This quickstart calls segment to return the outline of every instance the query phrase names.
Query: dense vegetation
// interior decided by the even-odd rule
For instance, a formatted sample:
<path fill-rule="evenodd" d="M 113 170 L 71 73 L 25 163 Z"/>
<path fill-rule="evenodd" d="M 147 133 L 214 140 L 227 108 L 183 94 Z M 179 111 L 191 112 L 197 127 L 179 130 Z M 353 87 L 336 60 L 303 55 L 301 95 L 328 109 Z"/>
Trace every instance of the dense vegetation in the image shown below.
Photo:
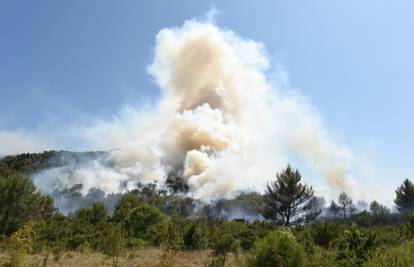
<path fill-rule="evenodd" d="M 214 203 L 204 204 L 181 193 L 187 189 L 177 176 L 170 179 L 170 190 L 160 189 L 154 184 L 140 185 L 134 190 L 117 197 L 115 206 L 110 210 L 103 202 L 85 202 L 84 206 L 66 215 L 61 214 L 53 205 L 53 199 L 38 192 L 28 176 L 36 171 L 63 163 L 55 157 L 68 156 L 67 152 L 51 152 L 39 154 L 25 154 L 0 160 L 0 249 L 8 255 L 0 263 L 4 266 L 23 266 L 22 257 L 28 254 L 44 255 L 42 262 L 33 262 L 32 266 L 45 266 L 50 262 L 59 262 L 64 251 L 77 251 L 82 253 L 99 252 L 111 257 L 112 266 L 120 265 L 118 260 L 124 253 L 148 247 L 160 247 L 162 251 L 157 266 L 174 266 L 180 251 L 211 251 L 209 266 L 224 266 L 230 257 L 235 258 L 236 266 L 287 266 L 414 266 L 414 186 L 408 178 L 396 189 L 395 202 L 398 211 L 394 212 L 374 200 L 366 210 L 359 210 L 350 197 L 343 191 L 336 201 L 331 201 L 326 208 L 323 199 L 315 196 L 312 188 L 302 182 L 300 172 L 289 166 L 277 174 L 275 180 L 269 181 L 265 195 L 250 193 L 241 193 L 232 200 L 218 200 Z M 96 154 L 81 154 L 95 158 Z"/>

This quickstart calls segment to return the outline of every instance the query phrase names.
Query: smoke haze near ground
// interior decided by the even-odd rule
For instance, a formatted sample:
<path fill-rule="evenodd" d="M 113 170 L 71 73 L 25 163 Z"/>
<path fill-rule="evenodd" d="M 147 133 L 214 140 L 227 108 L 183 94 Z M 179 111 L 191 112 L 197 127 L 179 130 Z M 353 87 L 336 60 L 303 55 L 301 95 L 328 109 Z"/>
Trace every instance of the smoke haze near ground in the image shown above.
<path fill-rule="evenodd" d="M 234 32 L 220 28 L 210 21 L 191 20 L 184 23 L 183 27 L 162 29 L 157 35 L 153 61 L 149 69 L 161 91 L 160 100 L 154 104 L 138 108 L 127 108 L 115 120 L 98 122 L 95 126 L 81 129 L 80 134 L 96 148 L 112 150 L 107 158 L 50 169 L 34 175 L 34 182 L 44 191 L 68 187 L 81 183 L 85 194 L 91 188 L 98 188 L 110 194 L 134 188 L 137 182 L 146 183 L 156 181 L 163 182 L 170 173 L 182 177 L 189 186 L 191 195 L 202 200 L 232 197 L 238 190 L 255 189 L 261 190 L 267 181 L 290 161 L 290 155 L 300 158 L 312 169 L 320 173 L 326 178 L 326 184 L 335 192 L 345 191 L 353 195 L 355 185 L 351 173 L 352 154 L 347 148 L 334 142 L 323 126 L 317 111 L 298 94 L 283 92 L 269 81 L 268 72 L 270 64 L 266 51 L 261 43 L 239 37 Z"/>

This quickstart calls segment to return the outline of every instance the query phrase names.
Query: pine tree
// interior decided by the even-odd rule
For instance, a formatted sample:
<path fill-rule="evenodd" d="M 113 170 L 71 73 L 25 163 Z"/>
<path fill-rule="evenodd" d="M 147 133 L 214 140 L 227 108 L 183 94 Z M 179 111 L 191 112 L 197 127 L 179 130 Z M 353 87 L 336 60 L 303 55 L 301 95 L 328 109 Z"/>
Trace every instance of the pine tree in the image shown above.
<path fill-rule="evenodd" d="M 339 195 L 338 200 L 338 202 L 343 218 L 344 219 L 354 212 L 355 210 L 352 199 L 344 192 L 343 192 Z"/>
<path fill-rule="evenodd" d="M 278 224 L 287 226 L 314 220 L 321 212 L 318 201 L 314 194 L 312 187 L 306 185 L 301 183 L 301 175 L 298 170 L 294 170 L 288 165 L 286 169 L 276 175 L 276 179 L 267 185 L 267 192 L 264 197 L 265 204 L 263 214 L 264 218 L 268 219 Z"/>
<path fill-rule="evenodd" d="M 328 211 L 333 217 L 337 217 L 337 216 L 340 212 L 341 211 L 341 207 L 337 205 L 335 201 L 333 200 L 332 199 L 330 206 L 328 207 Z"/>
<path fill-rule="evenodd" d="M 37 191 L 35 186 L 30 178 L 9 169 L 4 163 L 0 162 L 0 235 L 2 234 L 9 235 L 30 220 L 32 220 L 49 217 L 55 213 L 55 209 L 53 206 L 53 199 L 38 192 Z"/>
<path fill-rule="evenodd" d="M 396 193 L 396 197 L 394 201 L 397 206 L 398 210 L 401 212 L 414 212 L 414 186 L 412 182 L 408 179 L 405 179 L 403 183 L 400 187 L 397 188 Z"/>

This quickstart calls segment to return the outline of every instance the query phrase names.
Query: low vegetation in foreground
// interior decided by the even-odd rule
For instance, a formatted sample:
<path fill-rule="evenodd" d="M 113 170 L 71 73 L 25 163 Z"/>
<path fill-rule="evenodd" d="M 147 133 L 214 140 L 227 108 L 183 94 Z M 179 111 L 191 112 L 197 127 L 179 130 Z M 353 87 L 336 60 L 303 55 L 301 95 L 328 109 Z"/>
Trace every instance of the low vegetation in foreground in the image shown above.
<path fill-rule="evenodd" d="M 214 203 L 204 204 L 188 197 L 184 192 L 186 188 L 179 178 L 171 179 L 167 190 L 151 185 L 141 185 L 134 190 L 117 197 L 116 205 L 108 211 L 108 206 L 101 202 L 85 202 L 83 207 L 67 214 L 60 213 L 55 207 L 52 197 L 39 193 L 29 177 L 31 172 L 38 170 L 49 163 L 44 158 L 46 154 L 27 154 L 14 157 L 8 157 L 0 161 L 0 265 L 9 267 L 28 266 L 207 266 L 285 267 L 316 266 L 364 267 L 379 266 L 414 267 L 414 185 L 407 178 L 396 190 L 395 200 L 396 210 L 392 211 L 375 201 L 364 207 L 363 203 L 356 205 L 344 191 L 327 205 L 323 199 L 315 196 L 312 187 L 303 183 L 300 172 L 289 166 L 280 172 L 269 182 L 263 195 L 256 193 L 241 193 L 233 200 L 218 200 Z M 78 194 L 68 195 L 76 201 L 82 197 Z"/>

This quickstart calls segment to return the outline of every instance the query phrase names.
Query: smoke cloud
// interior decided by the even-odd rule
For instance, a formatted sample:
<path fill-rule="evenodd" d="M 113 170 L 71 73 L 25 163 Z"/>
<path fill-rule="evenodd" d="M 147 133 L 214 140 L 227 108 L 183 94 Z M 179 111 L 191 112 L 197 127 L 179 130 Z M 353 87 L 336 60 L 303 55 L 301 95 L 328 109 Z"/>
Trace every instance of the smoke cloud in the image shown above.
<path fill-rule="evenodd" d="M 270 62 L 264 47 L 261 43 L 237 36 L 234 32 L 220 28 L 210 21 L 204 22 L 192 20 L 184 23 L 183 27 L 163 29 L 157 34 L 154 60 L 148 69 L 161 90 L 160 99 L 154 104 L 136 108 L 127 108 L 113 120 L 99 122 L 95 126 L 83 128 L 80 134 L 99 149 L 109 149 L 110 153 L 104 159 L 94 160 L 81 164 L 72 164 L 38 173 L 33 180 L 44 190 L 69 187 L 82 182 L 85 193 L 91 188 L 98 188 L 108 193 L 114 193 L 133 188 L 139 182 L 143 183 L 156 181 L 163 182 L 172 173 L 183 178 L 189 186 L 190 194 L 199 199 L 210 200 L 219 197 L 229 198 L 237 191 L 248 189 L 261 189 L 266 182 L 274 177 L 275 172 L 286 166 L 292 154 L 306 162 L 310 168 L 322 174 L 326 179 L 327 185 L 336 192 L 344 190 L 352 194 L 354 183 L 350 173 L 352 154 L 347 148 L 337 144 L 325 130 L 319 115 L 309 103 L 297 94 L 279 89 L 269 81 Z"/>

